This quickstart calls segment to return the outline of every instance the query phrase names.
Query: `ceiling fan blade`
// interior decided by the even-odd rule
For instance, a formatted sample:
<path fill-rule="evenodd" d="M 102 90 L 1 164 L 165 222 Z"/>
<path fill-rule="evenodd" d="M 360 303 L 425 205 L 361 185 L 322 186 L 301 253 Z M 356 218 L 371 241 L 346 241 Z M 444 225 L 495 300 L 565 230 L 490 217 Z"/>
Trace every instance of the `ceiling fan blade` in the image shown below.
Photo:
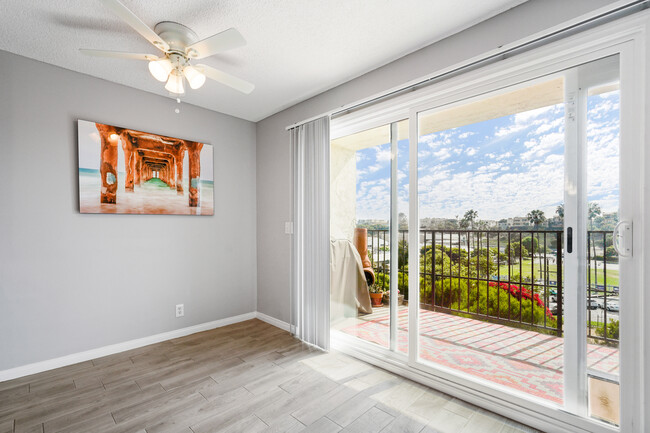
<path fill-rule="evenodd" d="M 229 29 L 197 42 L 187 47 L 186 52 L 189 57 L 199 59 L 205 58 L 224 51 L 242 46 L 246 44 L 246 42 L 242 35 L 234 28 Z"/>
<path fill-rule="evenodd" d="M 124 21 L 151 43 L 159 49 L 163 51 L 169 50 L 169 45 L 162 39 L 148 26 L 127 8 L 119 0 L 101 0 L 102 3 L 116 15 Z"/>
<path fill-rule="evenodd" d="M 246 81 L 206 65 L 196 65 L 196 68 L 205 75 L 205 76 L 246 94 L 250 94 L 256 86 Z"/>
<path fill-rule="evenodd" d="M 86 49 L 80 49 L 79 51 L 84 54 L 92 56 L 101 57 L 117 58 L 139 60 L 147 60 L 151 61 L 160 59 L 156 55 L 146 54 L 123 52 L 102 50 Z"/>

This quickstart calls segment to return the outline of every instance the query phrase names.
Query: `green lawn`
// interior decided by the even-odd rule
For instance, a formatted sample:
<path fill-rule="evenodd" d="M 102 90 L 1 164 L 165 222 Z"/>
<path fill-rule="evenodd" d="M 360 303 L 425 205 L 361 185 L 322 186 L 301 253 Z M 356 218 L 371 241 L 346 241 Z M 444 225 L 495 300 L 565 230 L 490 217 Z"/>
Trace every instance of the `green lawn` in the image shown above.
<path fill-rule="evenodd" d="M 542 263 L 541 273 L 539 260 L 535 259 L 534 263 L 531 263 L 531 259 L 523 259 L 521 265 L 521 275 L 523 279 L 531 277 L 533 271 L 535 274 L 535 280 L 544 280 L 544 277 L 547 271 L 544 263 Z M 614 269 L 607 269 L 607 285 L 612 286 L 619 286 L 619 271 Z M 591 269 L 591 283 L 601 285 L 603 284 L 604 273 L 602 268 L 596 269 Z M 548 278 L 552 281 L 557 281 L 557 266 L 554 264 L 549 264 L 548 269 Z M 512 265 L 510 275 L 516 274 L 520 274 L 520 264 Z M 503 275 L 508 275 L 508 265 L 502 265 L 499 268 L 503 279 Z"/>

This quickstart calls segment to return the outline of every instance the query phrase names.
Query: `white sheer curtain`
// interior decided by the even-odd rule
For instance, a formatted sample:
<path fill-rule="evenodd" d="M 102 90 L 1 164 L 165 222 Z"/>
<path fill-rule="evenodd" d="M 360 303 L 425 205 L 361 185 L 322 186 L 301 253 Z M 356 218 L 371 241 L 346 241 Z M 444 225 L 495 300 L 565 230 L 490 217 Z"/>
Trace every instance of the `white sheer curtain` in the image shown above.
<path fill-rule="evenodd" d="M 291 315 L 292 332 L 302 340 L 325 350 L 329 350 L 330 284 L 329 262 L 330 258 L 329 188 L 330 150 L 330 117 L 324 117 L 290 129 L 292 160 L 293 206 L 293 237 L 292 248 Z"/>

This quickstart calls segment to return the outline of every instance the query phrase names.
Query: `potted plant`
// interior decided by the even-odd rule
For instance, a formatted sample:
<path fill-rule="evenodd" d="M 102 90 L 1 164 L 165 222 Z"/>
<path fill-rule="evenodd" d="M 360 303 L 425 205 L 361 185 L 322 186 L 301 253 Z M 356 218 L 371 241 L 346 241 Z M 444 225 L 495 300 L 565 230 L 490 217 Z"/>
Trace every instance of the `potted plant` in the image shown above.
<path fill-rule="evenodd" d="M 369 292 L 371 300 L 371 305 L 375 307 L 381 306 L 384 293 L 381 287 L 380 287 L 376 284 L 372 284 L 369 288 Z"/>
<path fill-rule="evenodd" d="M 404 295 L 402 294 L 401 293 L 399 289 L 397 290 L 398 294 L 398 305 L 403 305 L 404 301 Z M 390 291 L 386 291 L 384 294 L 386 301 L 387 304 L 390 304 Z"/>

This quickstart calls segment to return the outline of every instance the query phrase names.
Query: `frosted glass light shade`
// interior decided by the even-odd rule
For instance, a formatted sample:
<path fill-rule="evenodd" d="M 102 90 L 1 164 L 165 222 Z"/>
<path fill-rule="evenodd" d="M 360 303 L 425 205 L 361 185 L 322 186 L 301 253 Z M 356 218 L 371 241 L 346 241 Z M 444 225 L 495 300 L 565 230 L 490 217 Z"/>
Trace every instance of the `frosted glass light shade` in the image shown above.
<path fill-rule="evenodd" d="M 200 88 L 206 81 L 206 76 L 196 68 L 192 66 L 186 66 L 183 70 L 183 74 L 188 81 L 191 88 L 196 89 Z"/>
<path fill-rule="evenodd" d="M 169 92 L 177 94 L 184 94 L 183 78 L 182 74 L 175 70 L 170 73 L 169 78 L 165 87 Z"/>
<path fill-rule="evenodd" d="M 161 82 L 167 81 L 169 75 L 173 68 L 171 62 L 167 59 L 162 59 L 160 60 L 150 61 L 148 66 L 151 74 L 157 80 Z"/>

